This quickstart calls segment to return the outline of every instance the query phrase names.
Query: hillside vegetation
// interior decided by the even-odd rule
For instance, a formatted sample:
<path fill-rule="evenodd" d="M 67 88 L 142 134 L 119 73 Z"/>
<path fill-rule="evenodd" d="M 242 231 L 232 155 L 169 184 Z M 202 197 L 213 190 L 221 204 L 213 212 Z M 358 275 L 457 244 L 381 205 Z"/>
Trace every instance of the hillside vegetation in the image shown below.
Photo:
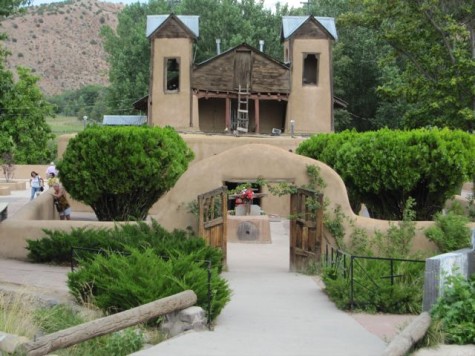
<path fill-rule="evenodd" d="M 39 86 L 46 96 L 56 95 L 68 90 L 75 90 L 89 84 L 108 85 L 108 65 L 100 32 L 101 26 L 108 25 L 115 30 L 118 20 L 118 13 L 123 9 L 124 5 L 88 0 L 73 0 L 71 1 L 29 7 L 26 13 L 5 19 L 0 22 L 0 31 L 6 33 L 9 37 L 4 43 L 5 47 L 12 53 L 7 59 L 8 68 L 13 68 L 19 65 L 31 68 L 34 74 L 40 77 Z"/>

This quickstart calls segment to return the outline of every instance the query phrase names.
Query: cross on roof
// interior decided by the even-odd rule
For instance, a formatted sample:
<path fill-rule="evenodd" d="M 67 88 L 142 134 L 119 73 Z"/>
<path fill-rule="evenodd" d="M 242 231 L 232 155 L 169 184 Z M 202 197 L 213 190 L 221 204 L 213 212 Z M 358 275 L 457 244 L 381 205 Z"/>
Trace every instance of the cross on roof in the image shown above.
<path fill-rule="evenodd" d="M 310 11 L 310 7 L 311 3 L 310 0 L 305 1 L 307 2 L 299 2 L 303 5 L 306 5 L 307 9 L 308 16 L 309 15 L 311 15 Z"/>

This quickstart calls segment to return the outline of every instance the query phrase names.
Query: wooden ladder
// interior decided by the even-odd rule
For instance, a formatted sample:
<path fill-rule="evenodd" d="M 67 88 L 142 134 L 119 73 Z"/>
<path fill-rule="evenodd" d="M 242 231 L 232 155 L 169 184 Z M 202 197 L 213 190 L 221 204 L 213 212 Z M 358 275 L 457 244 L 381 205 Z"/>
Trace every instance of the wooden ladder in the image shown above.
<path fill-rule="evenodd" d="M 245 91 L 243 89 L 241 85 L 239 85 L 238 99 L 237 122 L 237 131 L 247 133 L 249 124 L 249 113 L 248 109 L 249 101 L 249 84 L 247 84 Z"/>

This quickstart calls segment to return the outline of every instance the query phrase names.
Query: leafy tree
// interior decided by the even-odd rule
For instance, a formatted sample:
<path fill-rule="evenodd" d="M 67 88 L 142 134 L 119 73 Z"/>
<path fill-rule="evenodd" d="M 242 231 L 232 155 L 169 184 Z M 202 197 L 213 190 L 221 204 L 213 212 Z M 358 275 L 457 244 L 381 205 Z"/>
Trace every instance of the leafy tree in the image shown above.
<path fill-rule="evenodd" d="M 400 68 L 400 72 L 384 78 L 384 83 L 378 88 L 379 92 L 396 101 L 408 104 L 404 115 L 405 127 L 414 127 L 435 126 L 473 130 L 475 121 L 475 35 L 474 31 L 475 17 L 475 3 L 471 0 L 351 0 L 354 11 L 343 16 L 343 20 L 352 25 L 356 25 L 376 31 L 378 38 L 391 46 L 392 50 L 379 65 L 385 66 L 389 65 Z"/>
<path fill-rule="evenodd" d="M 53 154 L 47 143 L 52 137 L 51 131 L 44 118 L 52 115 L 52 106 L 45 101 L 37 83 L 39 78 L 32 75 L 30 70 L 22 67 L 17 67 L 17 81 L 12 72 L 6 68 L 6 57 L 10 54 L 0 42 L 0 133 L 1 153 L 9 157 L 10 162 L 23 163 L 37 163 L 49 160 Z M 0 19 L 22 11 L 21 7 L 30 3 L 30 1 L 20 0 L 0 0 Z M 6 38 L 5 33 L 0 33 L 0 41 Z"/>
<path fill-rule="evenodd" d="M 70 91 L 48 98 L 49 102 L 55 105 L 55 109 L 56 113 L 68 116 L 75 116 L 80 120 L 82 120 L 84 115 L 88 116 L 89 121 L 90 120 L 99 122 L 102 121 L 102 116 L 107 113 L 106 97 L 108 90 L 107 88 L 99 85 L 87 85 L 78 90 Z"/>
<path fill-rule="evenodd" d="M 70 140 L 62 159 L 58 164 L 60 178 L 64 185 L 73 198 L 91 206 L 100 221 L 137 219 L 141 220 L 145 219 L 150 208 L 161 196 L 171 188 L 187 168 L 188 164 L 193 157 L 193 153 L 177 133 L 171 127 L 119 127 L 115 128 L 92 126 L 81 132 L 77 136 Z"/>
<path fill-rule="evenodd" d="M 283 59 L 283 52 L 280 45 L 280 13 L 287 11 L 287 7 L 283 8 L 279 8 L 279 14 L 273 15 L 270 10 L 264 8 L 263 3 L 253 0 L 246 0 L 242 1 L 232 0 L 218 1 L 220 0 L 183 0 L 177 8 L 177 13 L 187 15 L 200 15 L 200 36 L 197 46 L 197 51 L 196 62 L 200 62 L 210 58 L 216 55 L 216 46 L 215 42 L 216 38 L 220 38 L 222 49 L 225 50 L 233 47 L 245 42 L 254 47 L 258 47 L 259 40 L 264 40 L 265 44 L 264 51 L 271 56 L 279 59 Z"/>
<path fill-rule="evenodd" d="M 146 23 L 146 16 L 150 14 L 155 14 L 166 13 L 167 6 L 164 0 L 150 1 L 150 5 L 137 3 L 126 6 L 124 10 L 119 14 L 117 28 L 115 33 L 110 27 L 103 27 L 101 33 L 104 38 L 104 48 L 108 54 L 110 87 L 107 98 L 108 106 L 110 109 L 110 114 L 130 114 L 134 113 L 132 105 L 136 100 L 148 94 L 150 51 L 148 40 L 145 35 Z"/>
<path fill-rule="evenodd" d="M 297 153 L 320 160 L 328 164 L 339 173 L 347 186 L 353 209 L 357 210 L 361 201 L 365 204 L 373 217 L 391 220 L 401 220 L 404 207 L 408 198 L 412 197 L 415 201 L 416 219 L 421 220 L 431 220 L 433 215 L 442 210 L 446 200 L 460 191 L 461 185 L 473 176 L 475 156 L 475 137 L 462 131 L 452 131 L 448 129 L 422 129 L 410 131 L 396 131 L 385 129 L 374 132 L 357 133 L 348 131 L 338 134 L 320 134 L 302 143 L 297 149 Z"/>
<path fill-rule="evenodd" d="M 32 75 L 30 70 L 22 67 L 17 68 L 18 79 L 15 83 L 12 73 L 4 67 L 5 56 L 2 58 L 0 52 L 0 85 L 2 89 L 0 93 L 0 136 L 6 136 L 10 138 L 16 148 L 15 152 L 15 162 L 27 164 L 43 162 L 50 160 L 54 155 L 48 143 L 53 137 L 50 127 L 46 123 L 45 117 L 53 115 L 52 106 L 45 100 L 37 84 L 39 78 Z"/>
<path fill-rule="evenodd" d="M 26 5 L 30 4 L 31 0 L 0 0 L 0 19 L 3 17 L 7 17 L 19 12 L 22 11 L 22 6 L 26 6 Z"/>
<path fill-rule="evenodd" d="M 318 1 L 311 1 L 309 5 L 295 10 L 298 15 L 328 16 L 335 18 L 338 35 L 338 40 L 335 44 L 333 53 L 334 81 L 334 94 L 348 102 L 348 106 L 344 111 L 338 110 L 335 114 L 335 130 L 339 132 L 348 129 L 356 129 L 360 131 L 374 130 L 385 127 L 396 128 L 400 127 L 402 115 L 405 111 L 405 105 L 401 103 L 395 104 L 395 100 L 382 95 L 378 89 L 385 82 L 386 72 L 391 71 L 399 72 L 399 68 L 392 66 L 380 66 L 380 60 L 385 57 L 390 49 L 377 35 L 377 31 L 352 24 L 344 20 L 347 14 L 361 11 L 348 0 L 320 0 Z"/>

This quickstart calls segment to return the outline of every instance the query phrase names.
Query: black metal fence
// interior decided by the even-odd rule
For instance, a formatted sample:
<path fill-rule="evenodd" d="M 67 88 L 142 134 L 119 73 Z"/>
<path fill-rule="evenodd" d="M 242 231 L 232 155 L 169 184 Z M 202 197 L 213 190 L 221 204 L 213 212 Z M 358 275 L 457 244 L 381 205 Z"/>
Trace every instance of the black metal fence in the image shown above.
<path fill-rule="evenodd" d="M 74 268 L 78 265 L 78 261 L 77 257 L 79 251 L 83 251 L 91 253 L 100 254 L 115 253 L 125 255 L 131 255 L 123 251 L 114 251 L 110 250 L 89 248 L 77 247 L 72 246 L 70 252 L 70 263 L 71 271 L 74 272 Z M 212 292 L 211 284 L 212 280 L 212 271 L 211 273 L 212 265 L 211 260 L 202 260 L 194 262 L 201 263 L 205 263 L 207 272 L 207 300 L 208 304 L 207 317 L 207 324 L 209 329 L 211 329 L 211 314 Z M 157 256 L 157 257 L 167 261 L 170 257 L 169 256 Z"/>
<path fill-rule="evenodd" d="M 366 301 L 361 300 L 357 301 L 357 286 L 369 291 L 370 294 L 376 294 L 378 289 L 383 288 L 383 284 L 385 280 L 389 280 L 389 284 L 392 288 L 397 281 L 407 276 L 404 274 L 396 274 L 396 264 L 401 263 L 405 263 L 416 264 L 425 263 L 425 260 L 394 258 L 390 258 L 352 255 L 328 245 L 327 244 L 324 257 L 324 266 L 331 269 L 337 278 L 349 279 L 349 307 L 352 311 L 356 306 L 360 306 L 364 304 L 371 304 Z M 389 264 L 389 274 L 385 274 L 376 276 L 369 274 L 367 268 L 359 261 L 378 261 L 382 264 Z M 387 266 L 380 269 L 383 273 L 387 270 Z"/>

